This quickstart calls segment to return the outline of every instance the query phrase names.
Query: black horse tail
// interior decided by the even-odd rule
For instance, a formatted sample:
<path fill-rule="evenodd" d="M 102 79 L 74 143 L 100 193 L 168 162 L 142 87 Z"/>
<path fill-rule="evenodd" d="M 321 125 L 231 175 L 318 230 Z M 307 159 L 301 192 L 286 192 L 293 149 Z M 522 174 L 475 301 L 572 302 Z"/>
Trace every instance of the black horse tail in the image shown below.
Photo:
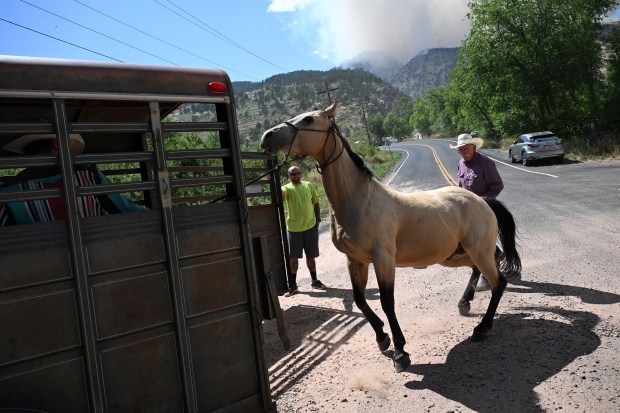
<path fill-rule="evenodd" d="M 483 198 L 493 211 L 497 219 L 499 230 L 499 238 L 501 242 L 505 256 L 501 260 L 499 264 L 499 269 L 505 277 L 509 280 L 520 277 L 522 268 L 521 261 L 517 248 L 516 237 L 517 239 L 516 228 L 516 224 L 512 214 L 502 202 L 489 198 Z"/>

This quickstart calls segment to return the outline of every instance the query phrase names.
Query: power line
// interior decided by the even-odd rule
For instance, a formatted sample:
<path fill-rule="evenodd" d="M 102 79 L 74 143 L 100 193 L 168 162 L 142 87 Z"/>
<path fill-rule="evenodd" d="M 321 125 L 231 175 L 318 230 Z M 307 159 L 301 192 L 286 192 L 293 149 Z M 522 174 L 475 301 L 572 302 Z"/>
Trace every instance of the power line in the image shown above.
<path fill-rule="evenodd" d="M 159 0 L 152 0 L 161 6 L 174 13 L 185 20 L 193 24 L 209 33 L 214 36 L 246 52 L 263 61 L 276 68 L 285 72 L 288 71 L 282 67 L 277 65 L 270 61 L 258 55 L 241 45 L 215 29 L 169 0 L 166 1 L 189 16 L 193 19 L 199 22 L 202 26 L 198 25 L 180 14 L 161 3 Z"/>
<path fill-rule="evenodd" d="M 87 51 L 113 60 L 121 63 L 125 63 L 120 60 L 106 55 L 95 51 L 61 39 L 55 37 L 47 34 L 22 25 L 16 23 L 2 18 L 0 20 L 1 20 L 14 25 L 22 28 L 36 33 L 53 39 Z"/>
<path fill-rule="evenodd" d="M 329 88 L 329 84 L 326 80 L 325 82 L 325 90 L 317 92 L 317 95 L 327 93 L 329 104 L 331 105 L 332 102 L 331 97 L 331 92 L 339 89 L 339 87 L 333 88 Z"/>
<path fill-rule="evenodd" d="M 366 132 L 369 146 L 372 146 L 372 143 L 369 131 L 368 126 L 366 115 L 364 108 L 364 104 L 362 103 L 360 103 L 360 105 L 362 109 L 363 120 L 365 125 Z"/>
<path fill-rule="evenodd" d="M 229 71 L 234 72 L 243 76 L 253 79 L 257 80 L 255 77 L 242 73 L 233 69 L 220 64 L 211 60 L 205 58 L 199 55 L 175 45 L 155 36 L 141 30 L 131 25 L 90 6 L 78 0 L 73 0 L 77 3 L 87 8 L 108 18 L 126 26 L 136 31 L 172 47 L 176 49 L 184 52 L 194 56 L 208 62 L 216 66 L 221 67 Z"/>
<path fill-rule="evenodd" d="M 205 27 L 202 27 L 156 0 L 152 0 L 160 5 L 170 11 L 176 14 L 180 17 L 224 41 L 256 57 L 281 70 L 286 71 L 286 69 L 274 64 L 249 50 L 226 36 L 178 6 L 169 0 L 168 2 L 194 19 Z M 73 0 L 78 4 L 143 34 L 172 47 L 230 71 L 255 80 L 257 78 L 235 70 L 203 57 L 141 30 L 129 24 L 102 12 L 78 0 Z M 90 28 L 70 19 L 64 17 L 58 14 L 24 0 L 19 0 L 23 3 L 80 27 L 128 47 L 169 63 L 176 66 L 181 66 L 176 63 L 120 40 L 106 34 Z M 123 61 L 96 51 L 33 29 L 8 20 L 2 19 L 4 21 L 41 35 L 81 49 L 107 58 L 116 61 L 125 63 Z"/>
<path fill-rule="evenodd" d="M 19 0 L 22 2 L 45 12 L 83 28 L 117 42 L 131 48 L 147 54 L 154 57 L 167 62 L 176 66 L 180 66 L 180 65 L 151 53 L 131 45 L 127 43 L 102 33 L 66 18 L 33 4 L 28 2 L 24 0 Z"/>

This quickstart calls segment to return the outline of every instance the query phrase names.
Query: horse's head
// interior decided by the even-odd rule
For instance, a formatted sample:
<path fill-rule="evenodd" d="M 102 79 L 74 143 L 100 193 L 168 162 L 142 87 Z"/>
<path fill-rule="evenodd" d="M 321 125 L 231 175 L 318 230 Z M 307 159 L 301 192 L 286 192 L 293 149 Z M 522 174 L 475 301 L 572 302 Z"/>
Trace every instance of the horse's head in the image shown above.
<path fill-rule="evenodd" d="M 317 110 L 304 113 L 286 121 L 264 132 L 261 138 L 261 146 L 266 153 L 275 154 L 280 151 L 301 156 L 310 155 L 316 159 L 318 155 L 324 147 L 329 134 L 333 129 L 332 121 L 336 108 L 336 102 L 328 108 L 324 110 Z"/>

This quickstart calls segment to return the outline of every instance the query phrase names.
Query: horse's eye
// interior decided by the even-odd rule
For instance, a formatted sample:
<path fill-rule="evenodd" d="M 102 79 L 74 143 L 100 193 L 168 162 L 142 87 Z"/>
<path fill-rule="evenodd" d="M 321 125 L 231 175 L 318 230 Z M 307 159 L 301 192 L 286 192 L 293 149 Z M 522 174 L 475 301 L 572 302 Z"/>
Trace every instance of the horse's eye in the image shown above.
<path fill-rule="evenodd" d="M 311 123 L 313 122 L 313 117 L 311 116 L 306 116 L 303 120 L 304 122 Z"/>

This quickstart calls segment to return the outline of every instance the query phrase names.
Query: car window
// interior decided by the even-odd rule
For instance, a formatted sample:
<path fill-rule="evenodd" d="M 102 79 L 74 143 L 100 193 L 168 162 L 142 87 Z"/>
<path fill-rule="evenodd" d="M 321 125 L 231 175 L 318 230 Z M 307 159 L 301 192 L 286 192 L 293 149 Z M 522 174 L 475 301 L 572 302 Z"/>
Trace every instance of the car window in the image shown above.
<path fill-rule="evenodd" d="M 551 141 L 558 139 L 555 135 L 541 135 L 543 136 L 539 136 L 534 139 L 534 142 Z"/>

